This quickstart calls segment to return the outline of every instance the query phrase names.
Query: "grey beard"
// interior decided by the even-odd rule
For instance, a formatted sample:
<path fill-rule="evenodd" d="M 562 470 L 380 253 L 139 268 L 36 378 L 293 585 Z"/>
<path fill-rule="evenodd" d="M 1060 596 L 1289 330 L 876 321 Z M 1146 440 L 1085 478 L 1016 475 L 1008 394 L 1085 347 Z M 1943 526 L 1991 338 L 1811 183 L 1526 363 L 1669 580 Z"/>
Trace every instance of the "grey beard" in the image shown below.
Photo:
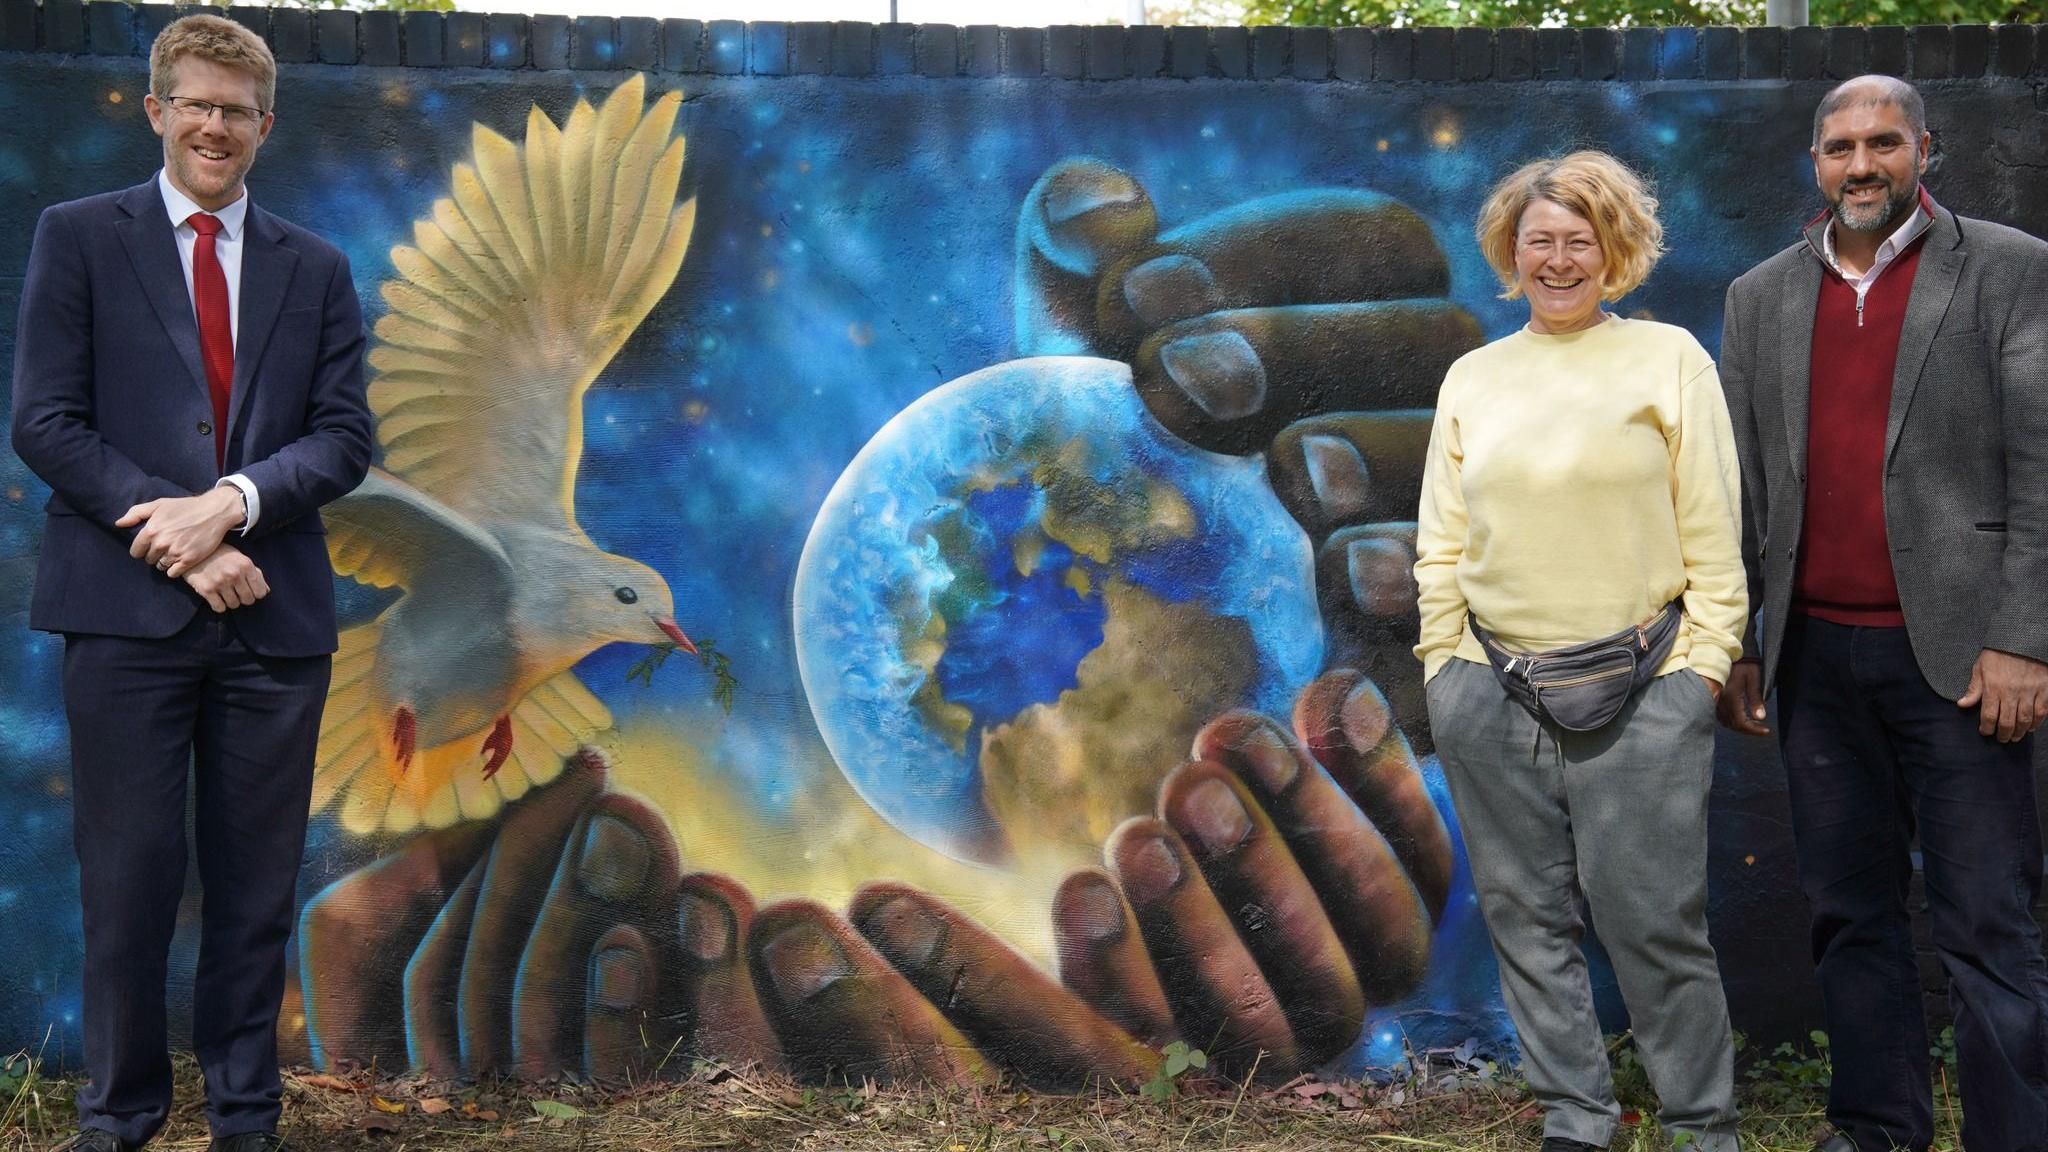
<path fill-rule="evenodd" d="M 1898 196 L 1888 198 L 1882 205 L 1868 209 L 1853 208 L 1840 199 L 1834 206 L 1836 220 L 1849 230 L 1861 233 L 1873 233 L 1886 229 L 1902 216 L 1917 196 L 1917 180 L 1913 186 L 1906 189 Z"/>

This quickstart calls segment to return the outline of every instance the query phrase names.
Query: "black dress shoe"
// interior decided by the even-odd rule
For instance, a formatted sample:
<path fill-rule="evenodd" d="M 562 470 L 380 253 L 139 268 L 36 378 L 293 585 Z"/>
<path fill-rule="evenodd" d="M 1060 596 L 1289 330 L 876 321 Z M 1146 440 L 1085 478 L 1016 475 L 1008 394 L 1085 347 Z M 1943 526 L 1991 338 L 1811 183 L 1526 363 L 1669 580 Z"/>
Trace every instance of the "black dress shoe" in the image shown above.
<path fill-rule="evenodd" d="M 209 1152 L 292 1152 L 291 1147 L 273 1132 L 247 1132 L 213 1140 L 209 1146 Z"/>
<path fill-rule="evenodd" d="M 86 1128 L 52 1148 L 52 1152 L 128 1152 L 128 1147 L 112 1133 L 99 1128 Z"/>
<path fill-rule="evenodd" d="M 1558 1136 L 1546 1136 L 1542 1142 L 1540 1152 L 1605 1152 L 1602 1146 Z"/>

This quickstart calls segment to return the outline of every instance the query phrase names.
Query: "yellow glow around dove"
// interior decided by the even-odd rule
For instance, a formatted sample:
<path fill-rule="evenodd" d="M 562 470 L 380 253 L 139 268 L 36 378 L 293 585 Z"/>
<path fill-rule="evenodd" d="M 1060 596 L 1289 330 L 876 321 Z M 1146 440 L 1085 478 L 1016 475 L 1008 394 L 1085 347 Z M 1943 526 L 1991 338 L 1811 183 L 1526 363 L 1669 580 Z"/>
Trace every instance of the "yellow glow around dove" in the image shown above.
<path fill-rule="evenodd" d="M 714 742 L 714 737 L 643 722 L 622 726 L 606 744 L 612 759 L 612 785 L 645 798 L 663 814 L 679 846 L 685 870 L 719 872 L 745 885 L 759 904 L 805 896 L 842 912 L 858 887 L 879 880 L 915 885 L 939 897 L 1044 967 L 1052 967 L 1051 902 L 1059 882 L 1076 866 L 1095 862 L 1054 850 L 1019 855 L 1010 865 L 998 868 L 960 862 L 924 845 L 889 824 L 860 798 L 821 747 L 800 782 L 793 784 L 787 814 L 767 815 L 701 756 L 694 745 Z"/>

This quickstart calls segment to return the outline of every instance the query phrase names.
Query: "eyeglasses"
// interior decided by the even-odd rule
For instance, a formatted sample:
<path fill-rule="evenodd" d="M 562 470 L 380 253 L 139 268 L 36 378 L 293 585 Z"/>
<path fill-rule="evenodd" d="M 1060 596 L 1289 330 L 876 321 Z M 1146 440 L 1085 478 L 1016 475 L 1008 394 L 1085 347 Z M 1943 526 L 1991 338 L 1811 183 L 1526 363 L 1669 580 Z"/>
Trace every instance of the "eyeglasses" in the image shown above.
<path fill-rule="evenodd" d="M 259 125 L 269 113 L 261 109 L 231 104 L 218 104 L 195 98 L 172 95 L 163 98 L 163 102 L 182 117 L 195 121 L 206 121 L 216 110 L 221 114 L 224 125 L 235 128 L 251 128 Z"/>

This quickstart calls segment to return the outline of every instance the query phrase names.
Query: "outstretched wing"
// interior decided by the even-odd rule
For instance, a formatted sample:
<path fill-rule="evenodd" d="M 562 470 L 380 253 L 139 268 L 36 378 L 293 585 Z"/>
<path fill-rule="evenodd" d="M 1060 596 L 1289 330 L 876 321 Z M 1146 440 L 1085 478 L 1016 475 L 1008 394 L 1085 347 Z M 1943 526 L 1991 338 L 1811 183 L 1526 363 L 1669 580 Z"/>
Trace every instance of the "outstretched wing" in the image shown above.
<path fill-rule="evenodd" d="M 496 540 L 438 501 L 384 471 L 373 467 L 359 487 L 323 510 L 331 559 L 337 571 L 371 586 L 399 589 L 434 601 L 444 622 L 459 633 L 502 632 L 513 579 L 511 563 Z M 315 772 L 313 806 L 317 811 L 345 794 L 358 808 L 374 781 L 384 780 L 378 818 L 365 828 L 358 813 L 351 832 L 418 822 L 417 805 L 394 802 L 391 782 L 408 777 L 397 765 L 390 739 L 391 708 L 382 691 L 392 670 L 378 666 L 385 635 L 381 618 L 342 631 L 321 726 Z M 429 775 L 424 769 L 408 774 L 415 790 Z"/>
<path fill-rule="evenodd" d="M 666 93 L 643 111 L 645 82 L 637 75 L 614 91 L 598 109 L 580 100 L 561 129 L 533 106 L 522 146 L 477 123 L 473 130 L 473 162 L 453 166 L 451 196 L 435 202 L 431 218 L 415 221 L 414 244 L 391 250 L 398 276 L 381 288 L 390 311 L 376 323 L 370 394 L 386 467 L 468 517 L 574 528 L 574 483 L 582 449 L 582 403 L 586 390 L 672 283 L 683 261 L 694 218 L 694 199 L 677 205 L 685 142 L 673 133 L 681 94 Z"/>
<path fill-rule="evenodd" d="M 439 501 L 379 468 L 372 467 L 359 487 L 321 511 L 327 530 L 330 557 L 336 572 L 375 587 L 410 589 L 439 583 L 463 591 L 463 602 L 504 605 L 512 576 L 510 561 L 495 539 Z"/>

